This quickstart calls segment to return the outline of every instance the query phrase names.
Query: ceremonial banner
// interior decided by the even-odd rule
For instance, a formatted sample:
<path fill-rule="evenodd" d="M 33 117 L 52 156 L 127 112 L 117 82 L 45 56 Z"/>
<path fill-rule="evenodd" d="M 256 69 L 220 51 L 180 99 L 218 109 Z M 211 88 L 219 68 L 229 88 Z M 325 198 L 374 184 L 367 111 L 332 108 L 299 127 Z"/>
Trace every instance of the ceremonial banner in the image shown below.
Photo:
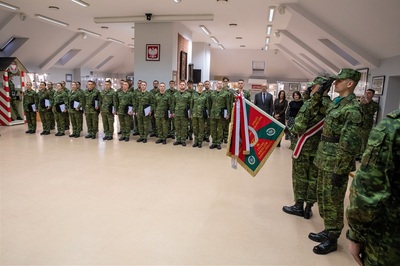
<path fill-rule="evenodd" d="M 249 173 L 254 177 L 260 170 L 283 136 L 285 127 L 284 125 L 240 95 L 237 95 L 232 112 L 229 134 L 229 139 L 227 153 L 232 159 L 232 167 L 236 168 L 238 163 Z"/>

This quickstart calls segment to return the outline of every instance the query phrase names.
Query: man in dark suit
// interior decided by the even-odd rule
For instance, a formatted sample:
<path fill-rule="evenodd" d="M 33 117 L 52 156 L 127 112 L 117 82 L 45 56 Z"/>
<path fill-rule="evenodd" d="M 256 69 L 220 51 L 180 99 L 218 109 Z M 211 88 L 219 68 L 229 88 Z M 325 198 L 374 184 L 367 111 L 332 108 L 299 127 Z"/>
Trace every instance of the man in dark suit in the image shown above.
<path fill-rule="evenodd" d="M 267 92 L 268 85 L 265 83 L 263 84 L 262 85 L 262 90 L 261 92 L 256 94 L 255 97 L 254 104 L 261 109 L 266 112 L 270 115 L 272 115 L 273 109 L 273 97 L 271 93 Z"/>

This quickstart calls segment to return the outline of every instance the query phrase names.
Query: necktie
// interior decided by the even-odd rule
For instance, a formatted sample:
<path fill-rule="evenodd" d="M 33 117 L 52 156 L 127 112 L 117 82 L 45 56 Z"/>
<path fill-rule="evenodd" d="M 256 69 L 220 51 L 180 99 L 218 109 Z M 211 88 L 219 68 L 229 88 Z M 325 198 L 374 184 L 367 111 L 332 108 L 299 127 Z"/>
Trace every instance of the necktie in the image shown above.
<path fill-rule="evenodd" d="M 263 103 L 265 103 L 265 93 L 263 93 Z"/>

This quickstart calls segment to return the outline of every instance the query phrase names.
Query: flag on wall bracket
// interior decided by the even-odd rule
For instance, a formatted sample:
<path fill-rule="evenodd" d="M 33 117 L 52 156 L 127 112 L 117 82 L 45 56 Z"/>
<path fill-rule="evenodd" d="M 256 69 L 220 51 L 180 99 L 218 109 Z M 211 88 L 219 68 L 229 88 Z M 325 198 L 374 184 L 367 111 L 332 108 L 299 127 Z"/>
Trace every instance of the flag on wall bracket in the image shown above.
<path fill-rule="evenodd" d="M 227 156 L 231 157 L 231 162 L 232 168 L 237 169 L 237 164 L 241 165 L 249 174 L 255 177 L 260 170 L 279 142 L 284 134 L 285 125 L 284 125 L 262 110 L 239 94 L 235 99 L 234 107 L 232 111 L 231 120 L 229 131 L 229 139 L 228 143 Z"/>

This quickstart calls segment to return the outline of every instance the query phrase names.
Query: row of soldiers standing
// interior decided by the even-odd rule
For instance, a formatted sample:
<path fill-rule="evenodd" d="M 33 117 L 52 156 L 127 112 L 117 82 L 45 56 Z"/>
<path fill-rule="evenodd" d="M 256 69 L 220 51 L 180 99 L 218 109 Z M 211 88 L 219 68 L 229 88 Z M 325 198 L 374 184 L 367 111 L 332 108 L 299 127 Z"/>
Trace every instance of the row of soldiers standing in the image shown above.
<path fill-rule="evenodd" d="M 79 138 L 83 128 L 83 114 L 85 114 L 88 132 L 85 138 L 95 139 L 98 131 L 98 125 L 99 113 L 102 117 L 104 133 L 103 140 L 111 140 L 113 136 L 113 125 L 116 114 L 120 122 L 121 134 L 120 141 L 128 141 L 132 128 L 135 135 L 140 135 L 137 141 L 146 143 L 149 132 L 149 124 L 152 128 L 152 136 L 158 136 L 156 143 L 166 144 L 167 137 L 176 138 L 174 145 L 186 146 L 186 139 L 194 137 L 193 147 L 202 147 L 203 141 L 209 141 L 210 134 L 212 138 L 211 149 L 221 149 L 221 144 L 227 141 L 230 115 L 234 99 L 234 91 L 228 89 L 226 77 L 222 81 L 218 81 L 215 90 L 211 90 L 210 81 L 200 82 L 194 91 L 192 82 L 181 81 L 177 90 L 174 81 L 169 81 L 169 90 L 164 82 L 153 81 L 153 89 L 147 92 L 147 83 L 143 81 L 138 81 L 138 88 L 134 90 L 131 80 L 121 82 L 121 86 L 116 92 L 111 86 L 111 81 L 107 80 L 104 85 L 104 90 L 100 91 L 95 88 L 96 84 L 92 81 L 87 82 L 87 90 L 82 90 L 79 82 L 71 82 L 71 90 L 67 90 L 64 83 L 57 83 L 55 92 L 52 87 L 52 83 L 41 82 L 37 94 L 32 88 L 32 84 L 28 81 L 23 103 L 28 125 L 28 133 L 32 134 L 36 132 L 36 112 L 39 112 L 43 126 L 43 131 L 40 135 L 48 135 L 56 122 L 57 130 L 56 136 L 64 136 L 71 122 L 72 132 L 69 136 Z M 244 82 L 240 79 L 238 92 L 250 100 L 250 93 L 243 90 Z"/>

